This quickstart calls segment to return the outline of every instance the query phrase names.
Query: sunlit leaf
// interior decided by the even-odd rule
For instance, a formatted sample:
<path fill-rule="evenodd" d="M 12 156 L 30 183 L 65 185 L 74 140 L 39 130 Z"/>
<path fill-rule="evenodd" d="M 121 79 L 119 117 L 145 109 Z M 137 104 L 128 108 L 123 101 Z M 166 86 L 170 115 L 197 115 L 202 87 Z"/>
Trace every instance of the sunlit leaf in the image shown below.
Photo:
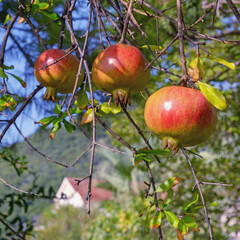
<path fill-rule="evenodd" d="M 188 74 L 196 81 L 200 80 L 198 79 L 203 79 L 205 74 L 205 72 L 204 68 L 203 63 L 200 57 L 196 57 L 192 62 L 191 60 L 188 70 Z"/>
<path fill-rule="evenodd" d="M 111 101 L 110 106 L 109 106 L 107 102 L 104 103 L 100 105 L 100 110 L 106 114 L 107 114 L 111 113 L 116 114 L 120 112 L 121 112 L 121 107 L 117 106 L 113 103 Z"/>
<path fill-rule="evenodd" d="M 19 17 L 18 24 L 24 23 L 25 21 L 26 20 L 22 17 Z"/>
<path fill-rule="evenodd" d="M 83 114 L 81 122 L 81 125 L 91 122 L 93 119 L 93 113 L 92 109 L 93 108 L 89 109 Z"/>
<path fill-rule="evenodd" d="M 146 161 L 147 162 L 151 162 L 151 160 L 146 157 L 145 154 L 136 154 L 134 157 L 134 165 L 137 166 L 138 166 L 140 162 Z"/>
<path fill-rule="evenodd" d="M 179 221 L 178 217 L 173 213 L 169 211 L 164 211 L 165 214 L 170 224 L 175 228 L 177 228 Z"/>
<path fill-rule="evenodd" d="M 150 228 L 153 229 L 159 227 L 161 225 L 162 213 L 161 211 L 158 211 L 154 217 L 150 220 Z"/>
<path fill-rule="evenodd" d="M 186 226 L 190 229 L 196 229 L 198 225 L 197 226 L 196 220 L 195 218 L 191 216 L 186 215 L 180 220 L 183 221 Z"/>
<path fill-rule="evenodd" d="M 3 24 L 5 26 L 7 23 L 8 22 L 12 20 L 12 18 L 10 14 L 7 14 L 7 15 Z"/>
<path fill-rule="evenodd" d="M 209 57 L 204 57 L 210 60 L 221 64 L 224 65 L 233 70 L 235 69 L 235 64 L 233 63 L 227 62 L 226 60 L 212 56 L 212 55 L 207 56 Z"/>
<path fill-rule="evenodd" d="M 64 126 L 68 133 L 72 133 L 76 128 L 75 126 L 64 119 L 63 120 Z"/>
<path fill-rule="evenodd" d="M 45 2 L 42 2 L 38 4 L 39 8 L 39 9 L 44 10 L 48 8 L 49 6 L 49 4 Z"/>
<path fill-rule="evenodd" d="M 152 50 L 157 51 L 157 50 L 160 51 L 163 49 L 161 46 L 153 45 L 149 45 L 149 46 Z M 145 49 L 148 49 L 148 45 L 144 45 L 139 48 Z"/>
<path fill-rule="evenodd" d="M 77 94 L 77 107 L 82 110 L 87 109 L 88 105 L 88 97 L 86 92 L 82 89 L 80 89 Z"/>
<path fill-rule="evenodd" d="M 218 89 L 206 83 L 204 83 L 199 81 L 196 83 L 200 90 L 211 104 L 218 109 L 222 111 L 227 111 L 228 109 L 228 105 L 224 96 Z"/>
<path fill-rule="evenodd" d="M 183 178 L 177 177 L 172 177 L 172 178 L 165 180 L 156 190 L 156 192 L 159 192 L 166 191 L 178 184 L 181 180 Z"/>

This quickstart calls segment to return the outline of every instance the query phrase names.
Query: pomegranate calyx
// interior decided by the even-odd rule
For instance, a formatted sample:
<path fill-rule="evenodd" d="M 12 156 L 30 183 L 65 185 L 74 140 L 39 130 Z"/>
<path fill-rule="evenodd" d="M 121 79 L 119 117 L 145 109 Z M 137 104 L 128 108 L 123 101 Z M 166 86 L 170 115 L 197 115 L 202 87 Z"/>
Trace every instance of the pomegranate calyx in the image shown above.
<path fill-rule="evenodd" d="M 125 90 L 121 89 L 117 89 L 112 92 L 114 100 L 116 106 L 120 105 L 118 104 L 125 106 L 123 107 L 127 107 L 127 105 L 131 106 L 131 97 L 129 92 Z"/>
<path fill-rule="evenodd" d="M 163 137 L 162 141 L 162 145 L 164 149 L 167 148 L 172 151 L 172 152 L 177 153 L 179 149 L 179 145 L 178 140 L 177 142 L 174 138 L 168 137 Z"/>
<path fill-rule="evenodd" d="M 56 88 L 48 87 L 47 86 L 45 93 L 43 97 L 43 101 L 44 100 L 46 99 L 47 101 L 52 100 L 52 102 L 59 102 L 57 98 L 57 93 Z"/>

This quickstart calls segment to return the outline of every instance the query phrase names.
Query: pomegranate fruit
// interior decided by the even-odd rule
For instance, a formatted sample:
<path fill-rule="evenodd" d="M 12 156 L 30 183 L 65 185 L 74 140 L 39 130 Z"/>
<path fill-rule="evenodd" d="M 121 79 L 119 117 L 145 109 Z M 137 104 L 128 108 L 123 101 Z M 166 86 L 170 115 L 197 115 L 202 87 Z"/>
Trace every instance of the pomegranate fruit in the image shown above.
<path fill-rule="evenodd" d="M 162 139 L 163 148 L 168 148 L 175 152 L 177 152 L 180 147 L 194 146 L 203 142 L 209 138 L 215 130 L 217 122 L 217 112 L 215 107 L 209 103 L 201 91 L 185 87 L 177 86 L 171 86 L 169 87 L 165 87 L 152 94 L 148 99 L 146 103 L 144 113 L 145 121 L 150 130 L 159 138 Z"/>
<path fill-rule="evenodd" d="M 147 65 L 147 61 L 144 55 L 135 47 L 130 45 L 124 44 L 116 44 L 109 47 L 103 51 L 98 55 L 94 61 L 92 69 L 92 77 L 95 84 L 98 88 L 104 91 L 108 92 L 112 94 L 116 105 L 120 104 L 121 102 L 124 106 L 131 105 L 131 94 L 139 93 L 141 91 L 145 88 L 149 80 L 150 76 L 150 69 L 144 71 Z"/>
<path fill-rule="evenodd" d="M 56 97 L 57 96 L 57 92 L 65 94 L 72 92 L 74 87 L 79 66 L 79 59 L 71 54 L 70 54 L 65 57 L 64 56 L 68 53 L 64 51 L 59 49 L 50 49 L 43 52 L 38 58 L 35 64 L 34 69 L 35 76 L 39 83 L 47 88 L 43 99 L 51 100 L 53 101 L 58 101 Z M 80 78 L 78 80 L 78 88 L 82 84 L 84 77 L 84 73 L 82 69 Z"/>

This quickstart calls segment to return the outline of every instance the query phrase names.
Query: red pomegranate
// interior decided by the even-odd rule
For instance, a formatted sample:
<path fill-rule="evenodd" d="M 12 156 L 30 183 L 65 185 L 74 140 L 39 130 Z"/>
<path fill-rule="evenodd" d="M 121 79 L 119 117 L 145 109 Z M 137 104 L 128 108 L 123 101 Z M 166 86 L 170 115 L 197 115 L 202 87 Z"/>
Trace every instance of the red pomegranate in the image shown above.
<path fill-rule="evenodd" d="M 214 106 L 209 103 L 203 94 L 199 90 L 178 86 L 172 86 L 168 87 L 165 87 L 157 91 L 150 96 L 146 102 L 144 114 L 146 124 L 149 128 L 158 138 L 162 139 L 163 148 L 167 147 L 173 151 L 177 152 L 180 147 L 194 146 L 203 142 L 209 138 L 215 130 L 217 122 L 217 112 Z"/>
<path fill-rule="evenodd" d="M 135 47 L 130 45 L 124 44 L 116 44 L 109 47 L 103 51 L 98 55 L 94 61 L 92 69 L 92 77 L 94 82 L 98 88 L 102 90 L 107 92 L 112 93 L 113 97 L 117 106 L 120 102 L 126 106 L 131 104 L 131 95 L 139 92 L 143 90 L 146 86 L 149 80 L 150 76 L 150 71 L 149 69 L 145 71 L 144 70 L 147 64 L 147 61 L 144 55 Z"/>
<path fill-rule="evenodd" d="M 58 99 L 56 98 L 57 92 L 65 94 L 72 92 L 74 87 L 79 66 L 79 59 L 71 54 L 64 57 L 68 52 L 58 49 L 50 49 L 43 52 L 38 58 L 35 64 L 34 69 L 35 76 L 39 83 L 47 88 L 43 99 L 52 100 L 53 102 Z M 82 69 L 81 75 L 78 81 L 78 88 L 83 81 L 84 77 L 84 73 Z"/>

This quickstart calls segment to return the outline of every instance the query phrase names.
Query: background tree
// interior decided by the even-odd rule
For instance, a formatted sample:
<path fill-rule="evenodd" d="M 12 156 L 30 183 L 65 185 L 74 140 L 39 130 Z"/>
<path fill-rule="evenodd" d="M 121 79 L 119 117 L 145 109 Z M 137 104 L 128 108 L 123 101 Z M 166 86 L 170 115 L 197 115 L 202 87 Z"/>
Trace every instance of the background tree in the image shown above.
<path fill-rule="evenodd" d="M 93 175 L 98 176 L 104 167 L 97 156 L 105 149 L 116 154 L 124 154 L 125 158 L 135 163 L 135 167 L 143 176 L 146 189 L 141 199 L 148 202 L 145 209 L 136 207 L 144 220 L 145 228 L 153 228 L 157 239 L 171 239 L 177 235 L 180 240 L 186 235 L 195 239 L 227 239 L 232 235 L 237 234 L 237 211 L 239 191 L 238 161 L 239 145 L 239 84 L 237 80 L 239 74 L 237 70 L 239 65 L 239 19 L 238 4 L 233 1 L 174 1 L 95 1 L 78 1 L 74 0 L 58 1 L 13 1 L 1 1 L 1 46 L 0 59 L 1 97 L 0 101 L 1 131 L 0 139 L 3 147 L 9 148 L 14 141 L 13 135 L 17 134 L 22 137 L 26 145 L 60 171 L 79 169 L 84 156 L 89 160 L 89 169 L 79 173 L 79 179 L 85 178 L 89 180 L 87 213 L 91 214 L 91 183 Z M 225 113 L 219 112 L 218 128 L 211 139 L 190 151 L 184 148 L 176 155 L 161 149 L 159 139 L 149 134 L 143 118 L 144 105 L 148 96 L 160 88 L 172 84 L 198 88 L 205 87 L 204 83 L 208 83 L 224 92 L 230 109 Z M 152 77 L 143 93 L 132 96 L 132 107 L 108 105 L 111 97 L 96 89 L 91 80 L 91 68 L 96 55 L 107 47 L 121 41 L 138 47 L 147 58 Z M 85 78 L 80 90 L 75 88 L 72 94 L 58 96 L 59 104 L 50 103 L 46 104 L 41 99 L 45 89 L 35 81 L 33 66 L 40 53 L 51 48 L 67 49 L 80 59 L 79 72 L 84 68 Z M 25 137 L 26 126 L 35 122 L 40 124 L 41 131 L 47 131 L 53 140 L 43 152 L 43 145 L 50 140 L 39 135 L 36 142 Z M 70 152 L 63 158 L 59 160 L 60 152 L 51 153 L 53 143 L 62 150 L 79 142 L 84 142 L 76 153 Z M 87 93 L 89 102 L 86 110 L 77 109 L 76 97 L 80 98 L 79 91 Z M 211 103 L 215 105 L 221 104 L 219 94 L 210 96 Z M 60 141 L 66 133 L 60 130 L 63 125 L 71 139 L 65 142 Z M 13 183 L 7 177 L 0 180 L 7 186 L 13 188 Z M 7 218 L 3 223 L 7 232 L 13 228 Z M 132 166 L 124 177 L 129 179 Z M 105 129 L 109 140 L 101 142 L 102 137 L 106 138 Z M 4 156 L 8 159 L 12 154 L 4 152 Z M 24 238 L 23 231 L 20 237 Z"/>

